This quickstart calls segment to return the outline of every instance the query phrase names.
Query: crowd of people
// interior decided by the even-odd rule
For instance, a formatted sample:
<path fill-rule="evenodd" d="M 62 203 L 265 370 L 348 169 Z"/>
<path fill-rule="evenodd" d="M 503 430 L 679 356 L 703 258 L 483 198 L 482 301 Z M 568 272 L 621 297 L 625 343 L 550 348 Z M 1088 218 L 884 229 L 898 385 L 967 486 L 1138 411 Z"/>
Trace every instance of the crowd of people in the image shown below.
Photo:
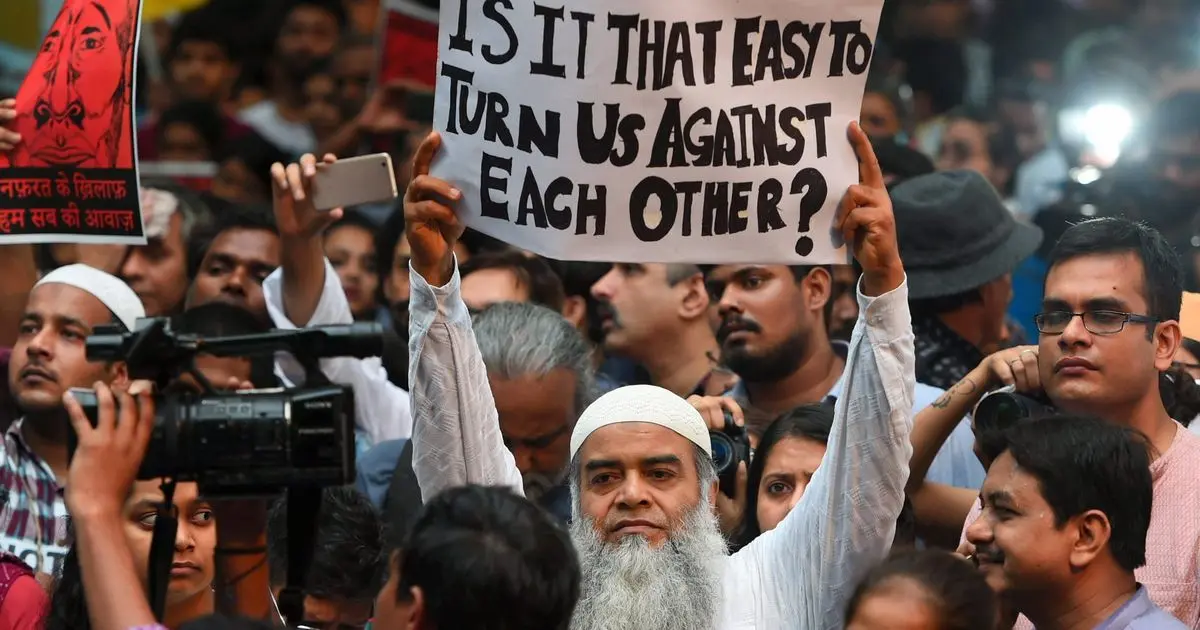
<path fill-rule="evenodd" d="M 297 628 L 600 630 L 797 629 L 1092 630 L 1200 628 L 1200 338 L 1200 213 L 1200 86 L 1186 40 L 1200 8 L 1182 0 L 1124 2 L 887 0 L 861 115 L 844 133 L 858 160 L 858 182 L 842 192 L 834 225 L 854 259 L 845 266 L 551 261 L 465 228 L 455 186 L 429 174 L 442 140 L 431 128 L 433 100 L 411 83 L 371 85 L 381 8 L 378 0 L 292 0 L 258 3 L 210 0 L 203 7 L 151 27 L 161 72 L 140 73 L 138 144 L 142 161 L 213 164 L 212 182 L 143 176 L 141 202 L 147 245 L 5 244 L 0 249 L 0 362 L 8 367 L 0 395 L 0 629 Z M 175 332 L 213 337 L 368 321 L 385 330 L 381 357 L 321 359 L 322 376 L 353 391 L 355 481 L 323 489 L 308 532 L 294 498 L 210 496 L 198 483 L 139 479 L 164 394 L 121 361 L 89 362 L 85 340 L 102 326 L 132 331 L 143 317 L 168 317 Z M 1104 163 L 1103 145 L 1052 122 L 1118 65 L 1140 81 L 1141 121 L 1113 163 Z M 312 201 L 316 173 L 338 157 L 383 150 L 392 153 L 403 196 L 397 203 L 320 212 Z M 236 358 L 199 355 L 171 392 L 251 390 L 304 385 L 304 366 L 288 356 Z M 170 573 L 157 572 L 150 557 L 174 529 Z M 93 389 L 97 400 L 91 419 L 71 389 Z M 29 141 L 1 125 L 0 152 Z M 19 102 L 0 101 L 0 125 L 12 120 Z M 313 540 L 299 567 L 290 540 Z M 295 586 L 302 592 L 300 616 L 290 613 Z"/>

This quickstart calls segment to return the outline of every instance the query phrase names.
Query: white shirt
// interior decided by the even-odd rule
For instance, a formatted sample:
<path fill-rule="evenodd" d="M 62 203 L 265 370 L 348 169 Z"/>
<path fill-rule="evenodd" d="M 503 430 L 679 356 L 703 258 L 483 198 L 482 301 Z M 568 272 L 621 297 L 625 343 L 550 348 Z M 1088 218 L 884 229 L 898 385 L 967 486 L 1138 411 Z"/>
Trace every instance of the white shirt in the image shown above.
<path fill-rule="evenodd" d="M 309 126 L 305 123 L 288 121 L 280 115 L 277 105 L 272 101 L 266 100 L 244 109 L 238 116 L 241 121 L 278 148 L 297 157 L 303 154 L 315 151 L 317 144 L 315 136 Z"/>
<path fill-rule="evenodd" d="M 373 445 L 384 441 L 410 438 L 412 430 L 411 404 L 408 393 L 390 382 L 380 359 L 376 357 L 363 359 L 347 357 L 334 357 L 320 360 L 322 372 L 332 383 L 352 387 L 354 392 L 356 427 L 367 435 Z M 351 324 L 354 319 L 339 278 L 327 259 L 325 263 L 325 281 L 321 296 L 308 326 Z M 283 270 L 280 266 L 263 282 L 263 290 L 268 312 L 276 329 L 297 329 L 284 312 L 283 295 Z M 276 373 L 286 384 L 302 380 L 303 370 L 284 361 L 276 360 Z"/>
<path fill-rule="evenodd" d="M 860 315 L 852 339 L 826 456 L 801 500 L 779 526 L 723 561 L 723 601 L 714 624 L 717 629 L 816 630 L 842 628 L 845 605 L 863 574 L 885 557 L 893 538 L 907 480 L 915 378 L 914 350 L 906 284 L 876 299 L 859 295 Z M 414 419 L 414 469 L 425 501 L 445 489 L 467 484 L 504 485 L 523 495 L 521 476 L 509 451 L 504 447 L 487 375 L 460 292 L 460 279 L 457 269 L 446 287 L 433 288 L 412 270 L 410 313 L 410 382 Z"/>

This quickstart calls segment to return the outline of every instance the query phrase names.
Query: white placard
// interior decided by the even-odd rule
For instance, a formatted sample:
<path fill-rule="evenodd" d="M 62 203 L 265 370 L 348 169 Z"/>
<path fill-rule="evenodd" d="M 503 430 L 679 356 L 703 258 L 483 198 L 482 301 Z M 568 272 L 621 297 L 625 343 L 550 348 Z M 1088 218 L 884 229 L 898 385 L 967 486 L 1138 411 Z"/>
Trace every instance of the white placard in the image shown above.
<path fill-rule="evenodd" d="M 845 252 L 830 230 L 839 199 L 858 176 L 856 158 L 845 136 L 847 124 L 858 116 L 883 0 L 566 0 L 445 0 L 441 3 L 435 125 L 444 140 L 432 173 L 454 184 L 465 195 L 459 211 L 469 226 L 519 247 L 557 259 L 631 262 L 818 264 L 846 261 Z"/>

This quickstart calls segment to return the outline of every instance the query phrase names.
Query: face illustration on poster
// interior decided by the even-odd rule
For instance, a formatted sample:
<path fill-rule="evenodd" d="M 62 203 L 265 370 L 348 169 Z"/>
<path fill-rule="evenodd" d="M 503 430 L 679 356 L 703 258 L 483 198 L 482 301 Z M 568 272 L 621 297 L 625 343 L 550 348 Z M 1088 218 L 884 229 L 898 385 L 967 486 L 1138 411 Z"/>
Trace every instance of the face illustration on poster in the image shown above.
<path fill-rule="evenodd" d="M 133 168 L 132 142 L 122 139 L 129 137 L 130 93 L 126 87 L 131 80 L 138 0 L 66 0 L 44 41 L 17 99 L 29 113 L 19 116 L 15 129 L 27 140 L 12 155 L 13 166 L 68 166 L 88 168 Z"/>

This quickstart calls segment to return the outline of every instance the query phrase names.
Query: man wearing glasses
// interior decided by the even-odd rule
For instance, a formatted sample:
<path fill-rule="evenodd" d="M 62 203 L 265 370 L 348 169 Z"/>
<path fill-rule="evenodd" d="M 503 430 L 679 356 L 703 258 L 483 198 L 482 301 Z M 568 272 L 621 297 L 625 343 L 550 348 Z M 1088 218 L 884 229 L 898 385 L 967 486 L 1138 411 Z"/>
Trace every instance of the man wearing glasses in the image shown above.
<path fill-rule="evenodd" d="M 1182 291 L 1182 269 L 1179 257 L 1157 230 L 1123 219 L 1105 218 L 1079 223 L 1066 231 L 1051 252 L 1041 312 L 1034 318 L 1039 335 L 1037 352 L 1025 351 L 1010 364 L 1017 384 L 1039 383 L 1060 412 L 1095 416 L 1139 430 L 1150 440 L 1154 497 L 1151 523 L 1147 537 L 1146 565 L 1136 571 L 1136 579 L 1147 588 L 1153 601 L 1192 628 L 1200 628 L 1200 478 L 1200 437 L 1184 429 L 1168 415 L 1159 390 L 1160 375 L 1171 366 L 1182 338 L 1179 322 Z M 979 515 L 976 508 L 967 519 L 968 526 Z M 1031 627 L 1023 618 L 1017 627 Z"/>

